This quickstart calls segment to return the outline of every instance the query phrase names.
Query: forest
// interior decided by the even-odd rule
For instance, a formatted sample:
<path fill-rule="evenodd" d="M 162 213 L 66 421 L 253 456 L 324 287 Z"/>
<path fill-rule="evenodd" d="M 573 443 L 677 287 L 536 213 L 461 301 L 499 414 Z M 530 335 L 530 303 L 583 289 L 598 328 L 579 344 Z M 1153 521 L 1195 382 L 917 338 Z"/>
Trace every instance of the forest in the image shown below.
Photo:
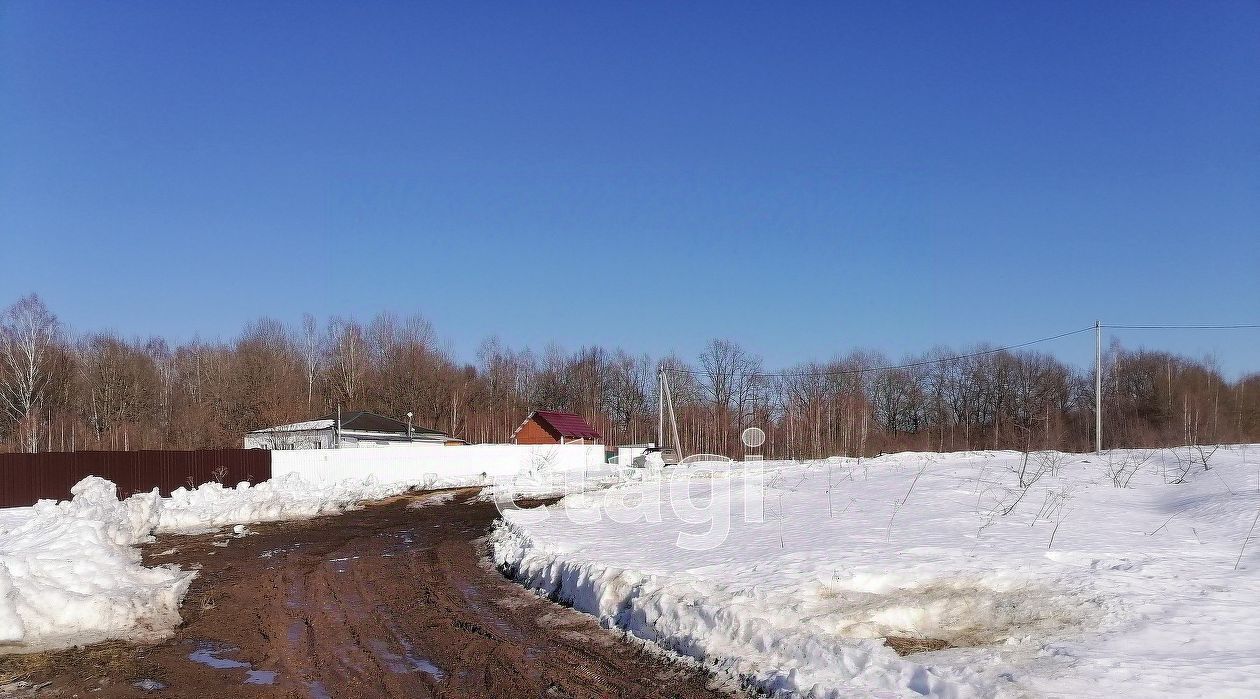
<path fill-rule="evenodd" d="M 866 455 L 903 450 L 948 451 L 995 448 L 1085 450 L 1092 449 L 1094 372 L 1071 367 L 1051 355 L 1026 349 L 1002 350 L 986 345 L 961 348 L 940 347 L 894 360 L 877 351 L 857 350 L 783 369 L 771 368 L 732 339 L 713 339 L 696 358 L 654 357 L 603 347 L 515 349 L 492 336 L 481 343 L 472 362 L 457 360 L 427 320 L 381 313 L 369 321 L 306 314 L 295 327 L 267 317 L 248 323 L 232 341 L 189 341 L 174 345 L 159 337 L 125 339 L 111 332 L 70 332 L 34 293 L 5 307 L 0 323 L 0 451 L 179 449 L 240 447 L 244 433 L 257 428 L 304 420 L 342 410 L 366 410 L 398 418 L 414 412 L 416 424 L 438 429 L 472 443 L 505 442 L 530 409 L 556 409 L 582 413 L 612 445 L 655 441 L 657 372 L 665 370 L 672 388 L 684 452 L 741 455 L 740 430 L 757 425 L 768 433 L 762 451 L 768 459 Z M 1147 447 L 1260 440 L 1260 373 L 1227 381 L 1213 361 L 1110 344 L 1103 361 L 1103 430 L 1106 447 Z"/>

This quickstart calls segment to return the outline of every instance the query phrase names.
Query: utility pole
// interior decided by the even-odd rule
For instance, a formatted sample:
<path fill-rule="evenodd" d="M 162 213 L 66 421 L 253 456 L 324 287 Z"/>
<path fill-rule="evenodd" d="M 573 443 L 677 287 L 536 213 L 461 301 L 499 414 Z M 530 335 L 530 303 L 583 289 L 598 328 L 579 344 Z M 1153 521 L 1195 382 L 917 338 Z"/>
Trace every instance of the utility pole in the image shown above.
<path fill-rule="evenodd" d="M 681 442 L 679 436 L 678 428 L 675 409 L 671 388 L 668 380 L 668 376 L 663 374 L 664 396 L 668 406 L 668 410 L 674 443 L 674 456 L 678 459 L 682 458 Z"/>
<path fill-rule="evenodd" d="M 1096 365 L 1095 388 L 1095 421 L 1096 453 L 1101 454 L 1102 448 L 1102 364 L 1101 341 L 1101 324 L 1097 319 L 1095 323 L 1096 345 Z"/>
<path fill-rule="evenodd" d="M 663 451 L 665 447 L 666 433 L 666 411 L 668 411 L 674 444 L 673 448 L 674 458 L 681 458 L 681 444 L 673 398 L 666 370 L 661 368 L 658 375 L 658 427 L 656 448 Z"/>
<path fill-rule="evenodd" d="M 658 370 L 658 426 L 656 447 L 659 449 L 663 448 L 664 444 L 665 415 L 664 402 L 665 371 L 663 367 Z"/>

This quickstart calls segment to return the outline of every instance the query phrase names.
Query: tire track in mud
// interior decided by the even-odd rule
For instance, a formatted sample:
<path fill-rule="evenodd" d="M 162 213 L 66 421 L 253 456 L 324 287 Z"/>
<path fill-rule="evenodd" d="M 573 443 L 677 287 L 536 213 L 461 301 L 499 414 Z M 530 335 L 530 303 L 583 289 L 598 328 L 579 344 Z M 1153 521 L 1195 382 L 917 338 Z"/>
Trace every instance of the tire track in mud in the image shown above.
<path fill-rule="evenodd" d="M 203 566 L 181 609 L 185 621 L 170 640 L 151 646 L 109 645 L 109 662 L 86 668 L 74 650 L 47 654 L 42 668 L 29 675 L 31 686 L 49 682 L 30 696 L 287 697 L 335 698 L 390 697 L 728 697 L 701 670 L 671 662 L 598 626 L 594 619 L 548 601 L 505 579 L 486 564 L 481 540 L 497 516 L 494 504 L 471 501 L 474 491 L 461 491 L 455 502 L 408 507 L 412 498 L 403 498 L 341 515 L 294 523 L 255 526 L 250 536 L 165 536 L 146 548 L 146 563 Z M 174 547 L 176 554 L 156 556 Z"/>

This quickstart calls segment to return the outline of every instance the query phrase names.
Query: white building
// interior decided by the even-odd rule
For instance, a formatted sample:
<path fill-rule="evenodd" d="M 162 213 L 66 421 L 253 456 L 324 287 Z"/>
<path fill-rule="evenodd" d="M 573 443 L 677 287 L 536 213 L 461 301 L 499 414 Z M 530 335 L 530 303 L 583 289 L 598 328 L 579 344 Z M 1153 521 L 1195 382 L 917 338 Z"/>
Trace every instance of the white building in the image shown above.
<path fill-rule="evenodd" d="M 366 447 L 384 447 L 417 443 L 438 444 L 461 443 L 442 432 L 422 427 L 409 426 L 403 422 L 365 411 L 343 413 L 339 425 L 336 414 L 308 421 L 259 429 L 245 435 L 243 448 L 280 449 L 320 449 Z"/>

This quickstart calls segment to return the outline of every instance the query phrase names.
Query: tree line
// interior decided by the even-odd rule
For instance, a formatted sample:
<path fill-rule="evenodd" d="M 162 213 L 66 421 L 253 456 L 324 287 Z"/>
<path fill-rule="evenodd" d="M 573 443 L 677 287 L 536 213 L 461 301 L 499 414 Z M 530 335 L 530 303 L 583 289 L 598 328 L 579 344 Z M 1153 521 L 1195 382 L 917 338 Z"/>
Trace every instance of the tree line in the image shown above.
<path fill-rule="evenodd" d="M 657 373 L 664 368 L 670 379 L 684 452 L 738 455 L 745 451 L 738 434 L 754 425 L 768 433 L 762 452 L 769 458 L 867 455 L 906 449 L 940 451 L 999 448 L 1086 450 L 1092 448 L 1094 371 L 1076 369 L 1048 354 L 1027 350 L 992 351 L 986 344 L 960 350 L 942 347 L 894 362 L 879 352 L 858 351 L 772 373 L 758 357 L 731 340 L 713 339 L 692 362 L 673 355 L 657 358 L 594 346 L 573 351 L 513 349 L 494 337 L 482 342 L 472 363 L 458 361 L 424 318 L 380 314 L 368 322 L 334 316 L 322 322 L 308 313 L 296 327 L 266 318 L 250 323 L 231 342 L 191 340 L 174 346 L 162 338 L 124 339 L 111 332 L 71 333 L 35 294 L 5 307 L 0 320 L 0 451 L 237 448 L 249 430 L 304 420 L 343 410 L 366 410 L 401 419 L 412 411 L 416 423 L 473 442 L 506 442 L 531 408 L 578 412 L 601 430 L 608 445 L 655 441 Z M 1104 433 L 1108 447 L 1260 441 L 1260 373 L 1227 382 L 1214 363 L 1156 351 L 1129 350 L 1113 342 L 1103 361 Z"/>

